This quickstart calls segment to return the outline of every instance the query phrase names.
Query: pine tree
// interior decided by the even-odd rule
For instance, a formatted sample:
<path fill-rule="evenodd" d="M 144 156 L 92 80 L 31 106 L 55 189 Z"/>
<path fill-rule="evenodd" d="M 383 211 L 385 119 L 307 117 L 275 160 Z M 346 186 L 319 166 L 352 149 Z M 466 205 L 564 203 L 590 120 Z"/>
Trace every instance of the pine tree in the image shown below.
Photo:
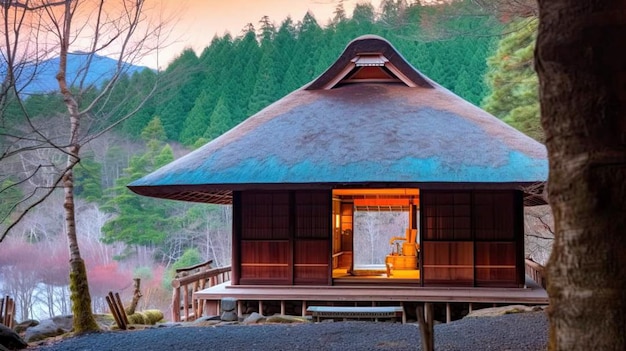
<path fill-rule="evenodd" d="M 186 145 L 192 145 L 202 136 L 209 125 L 210 121 L 210 112 L 215 106 L 213 99 L 211 99 L 210 94 L 208 90 L 204 90 L 196 100 L 194 106 L 184 121 L 184 125 L 180 135 L 179 141 Z"/>
<path fill-rule="evenodd" d="M 406 11 L 408 6 L 405 0 L 383 0 L 380 4 L 380 12 L 381 12 L 379 20 L 382 26 L 393 30 L 397 30 L 405 25 Z"/>
<path fill-rule="evenodd" d="M 224 103 L 229 107 L 229 117 L 230 121 L 227 129 L 224 130 L 220 127 L 216 129 L 212 127 L 212 131 L 219 130 L 225 131 L 249 117 L 248 110 L 248 102 L 253 92 L 255 86 L 261 58 L 261 50 L 256 39 L 256 32 L 252 24 L 248 24 L 244 30 L 244 35 L 235 41 L 235 57 L 240 58 L 238 64 L 232 68 L 238 67 L 236 71 L 231 71 L 229 89 L 220 97 L 225 99 Z M 212 119 L 211 124 L 215 123 Z"/>
<path fill-rule="evenodd" d="M 180 116 L 186 116 L 193 107 L 196 99 L 202 89 L 202 83 L 204 79 L 203 71 L 199 64 L 198 58 L 193 50 L 187 49 L 175 60 L 168 67 L 166 71 L 164 80 L 171 84 L 171 88 L 160 94 L 159 99 L 160 103 L 157 112 L 161 118 L 169 140 L 179 140 L 179 135 L 183 128 L 184 119 Z"/>
<path fill-rule="evenodd" d="M 278 98 L 277 93 L 276 93 L 278 84 L 274 64 L 276 56 L 274 47 L 269 42 L 263 46 L 263 55 L 260 63 L 260 67 L 255 81 L 255 85 L 252 93 L 249 99 L 247 113 L 248 115 L 252 115 L 273 102 Z"/>
<path fill-rule="evenodd" d="M 294 49 L 294 54 L 290 65 L 287 70 L 286 74 L 285 83 L 293 90 L 297 89 L 317 76 L 322 72 L 317 71 L 317 64 L 320 54 L 320 50 L 319 46 L 323 43 L 322 38 L 322 30 L 313 15 L 308 11 L 298 25 L 296 46 Z"/>
<path fill-rule="evenodd" d="M 139 111 L 131 118 L 124 121 L 122 128 L 123 132 L 127 134 L 135 137 L 139 136 L 143 127 L 149 123 L 152 118 L 156 113 L 157 101 L 154 97 L 147 100 Z M 139 96 L 146 96 L 154 86 L 157 78 L 157 73 L 150 69 L 145 69 L 141 71 L 134 73 L 131 77 L 130 83 L 128 87 L 127 96 L 133 97 L 137 100 Z M 137 102 L 130 104 L 135 106 Z"/>
<path fill-rule="evenodd" d="M 537 21 L 533 19 L 511 23 L 513 31 L 499 42 L 497 52 L 488 59 L 489 71 L 486 77 L 487 84 L 491 92 L 483 101 L 483 107 L 489 112 L 497 116 L 526 134 L 540 141 L 543 141 L 543 134 L 541 130 L 539 120 L 540 116 L 538 102 L 538 81 L 533 65 L 533 55 L 537 29 Z"/>
<path fill-rule="evenodd" d="M 97 202 L 102 199 L 102 186 L 101 182 L 102 176 L 102 165 L 98 163 L 91 157 L 87 157 L 83 156 L 79 165 L 75 168 L 74 173 L 75 185 L 74 187 L 75 195 L 88 201 Z"/>
<path fill-rule="evenodd" d="M 209 118 L 209 125 L 204 134 L 203 133 L 203 137 L 209 140 L 214 139 L 228 130 L 233 127 L 232 116 L 223 97 L 218 100 L 218 102 Z"/>
<path fill-rule="evenodd" d="M 287 17 L 281 24 L 275 37 L 274 44 L 274 56 L 275 58 L 273 62 L 274 69 L 273 69 L 276 81 L 276 85 L 277 91 L 275 97 L 279 98 L 287 94 L 293 90 L 290 85 L 286 82 L 286 75 L 288 68 L 294 60 L 294 55 L 296 43 L 296 29 L 291 18 Z"/>
<path fill-rule="evenodd" d="M 123 176 L 117 179 L 116 186 L 109 190 L 109 198 L 103 209 L 117 215 L 113 219 L 108 221 L 102 228 L 104 235 L 102 240 L 106 243 L 121 242 L 129 246 L 139 245 L 146 246 L 160 245 L 166 238 L 170 224 L 168 213 L 173 204 L 154 199 L 134 195 L 125 186 L 131 182 L 168 163 L 173 161 L 173 152 L 170 146 L 163 143 L 166 133 L 158 118 L 154 118 L 141 134 L 143 139 L 147 142 L 148 150 L 143 154 L 134 156 L 125 170 Z"/>
<path fill-rule="evenodd" d="M 355 7 L 353 11 L 352 17 L 349 23 L 355 28 L 353 32 L 360 33 L 367 33 L 371 31 L 375 22 L 375 10 L 371 3 L 358 3 Z"/>

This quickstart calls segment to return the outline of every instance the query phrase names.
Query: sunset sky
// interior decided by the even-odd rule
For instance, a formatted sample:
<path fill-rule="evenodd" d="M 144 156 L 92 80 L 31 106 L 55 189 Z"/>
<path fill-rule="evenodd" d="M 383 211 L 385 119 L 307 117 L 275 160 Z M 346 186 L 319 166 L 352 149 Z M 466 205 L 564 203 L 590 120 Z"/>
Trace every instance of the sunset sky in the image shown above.
<path fill-rule="evenodd" d="M 307 11 L 311 10 L 320 25 L 325 26 L 331 18 L 339 0 L 185 0 L 179 1 L 165 0 L 163 12 L 176 20 L 170 40 L 174 42 L 160 53 L 158 63 L 155 57 L 146 58 L 143 63 L 154 68 L 160 65 L 162 69 L 185 48 L 191 47 L 199 54 L 210 42 L 216 34 L 220 36 L 229 31 L 233 36 L 239 35 L 246 24 L 251 22 L 256 28 L 262 16 L 267 15 L 278 26 L 286 16 L 291 16 L 294 22 L 301 20 Z M 371 3 L 377 10 L 381 0 L 344 0 L 344 8 L 350 16 L 354 7 L 359 2 Z"/>

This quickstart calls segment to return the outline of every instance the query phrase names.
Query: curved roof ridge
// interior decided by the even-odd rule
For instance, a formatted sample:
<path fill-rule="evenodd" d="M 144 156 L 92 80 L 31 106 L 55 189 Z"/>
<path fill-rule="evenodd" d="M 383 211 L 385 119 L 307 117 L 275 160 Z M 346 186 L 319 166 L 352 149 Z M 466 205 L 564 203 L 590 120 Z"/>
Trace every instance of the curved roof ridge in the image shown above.
<path fill-rule="evenodd" d="M 396 69 L 416 86 L 427 88 L 434 88 L 432 81 L 425 76 L 409 63 L 393 46 L 389 41 L 379 36 L 371 34 L 367 34 L 359 37 L 350 42 L 336 61 L 326 71 L 304 88 L 306 90 L 317 90 L 324 89 L 335 80 L 341 77 L 342 72 L 346 72 L 346 68 L 353 66 L 353 59 L 359 56 L 377 54 L 382 54 Z"/>

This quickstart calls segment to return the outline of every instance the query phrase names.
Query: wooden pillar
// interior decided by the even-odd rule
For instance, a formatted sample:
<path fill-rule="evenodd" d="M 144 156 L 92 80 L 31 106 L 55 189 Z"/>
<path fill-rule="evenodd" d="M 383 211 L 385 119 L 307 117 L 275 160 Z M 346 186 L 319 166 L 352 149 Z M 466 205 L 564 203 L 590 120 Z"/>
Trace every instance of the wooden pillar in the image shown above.
<path fill-rule="evenodd" d="M 305 317 L 306 315 L 307 306 L 306 308 L 306 302 L 304 299 L 302 302 L 302 306 L 301 313 L 302 317 Z"/>
<path fill-rule="evenodd" d="M 241 227 L 242 219 L 242 196 L 241 191 L 233 191 L 232 196 L 232 264 L 231 285 L 239 285 L 239 280 L 241 276 L 241 247 L 242 225 Z"/>
<path fill-rule="evenodd" d="M 449 302 L 447 303 L 446 304 L 446 323 L 450 323 L 451 321 L 451 306 Z"/>
<path fill-rule="evenodd" d="M 415 228 L 415 216 L 414 212 L 413 199 L 411 199 L 409 206 L 409 222 L 408 229 L 410 230 Z"/>
<path fill-rule="evenodd" d="M 372 301 L 371 304 L 372 307 L 375 307 L 376 306 L 376 302 L 374 301 Z M 374 322 L 378 322 L 380 320 L 377 318 L 373 319 L 376 321 Z"/>
<path fill-rule="evenodd" d="M 405 309 L 404 302 L 401 302 L 401 307 L 403 308 L 402 315 L 402 324 L 406 324 L 406 313 Z"/>
<path fill-rule="evenodd" d="M 264 301 L 260 300 L 258 302 L 258 313 L 262 315 L 263 315 L 263 302 Z"/>
<path fill-rule="evenodd" d="M 471 313 L 472 313 L 473 309 L 473 303 L 470 302 L 468 308 L 468 312 Z"/>
<path fill-rule="evenodd" d="M 241 300 L 237 300 L 237 313 L 238 317 L 241 317 L 243 315 L 242 310 L 242 302 Z"/>
<path fill-rule="evenodd" d="M 285 315 L 286 306 L 285 305 L 285 301 L 283 300 L 281 300 L 280 305 L 281 303 L 280 307 L 280 311 L 281 315 Z"/>
<path fill-rule="evenodd" d="M 434 351 L 434 320 L 433 303 L 425 303 L 423 304 L 418 304 L 416 311 L 419 323 L 421 335 L 422 347 L 422 351 Z"/>

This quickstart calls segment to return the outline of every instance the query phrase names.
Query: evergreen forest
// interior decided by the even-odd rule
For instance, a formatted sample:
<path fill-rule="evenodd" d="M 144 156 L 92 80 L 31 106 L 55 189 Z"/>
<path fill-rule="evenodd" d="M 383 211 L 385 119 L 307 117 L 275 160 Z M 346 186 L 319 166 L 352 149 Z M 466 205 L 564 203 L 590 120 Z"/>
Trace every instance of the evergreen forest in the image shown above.
<path fill-rule="evenodd" d="M 244 25 L 241 32 L 214 37 L 202 52 L 183 51 L 161 71 L 147 69 L 123 77 L 111 98 L 124 102 L 140 93 L 147 95 L 156 81 L 159 88 L 134 116 L 83 149 L 81 162 L 75 171 L 76 193 L 79 197 L 78 230 L 86 257 L 96 309 L 106 309 L 103 291 L 127 286 L 131 276 L 141 276 L 146 282 L 146 303 L 160 307 L 169 303 L 169 286 L 173 269 L 211 259 L 219 266 L 230 265 L 230 207 L 149 199 L 133 194 L 126 188 L 127 184 L 215 138 L 278 99 L 310 82 L 332 64 L 351 40 L 364 34 L 375 34 L 386 38 L 416 68 L 434 81 L 539 141 L 543 139 L 539 121 L 537 81 L 532 64 L 537 19 L 503 19 L 474 7 L 469 0 L 428 6 L 401 0 L 384 0 L 377 9 L 368 3 L 360 3 L 348 14 L 340 1 L 331 20 L 322 22 L 309 12 L 302 18 L 273 19 L 265 17 Z M 16 226 L 4 246 L 0 266 L 19 265 L 19 252 L 24 252 L 24 244 L 63 255 L 62 210 L 53 196 Z M 43 300 L 67 295 L 65 270 L 53 275 L 47 272 L 47 279 L 32 277 L 32 286 L 19 285 L 23 291 L 5 291 L 16 297 L 38 296 Z M 53 131 L 58 118 L 64 111 L 63 102 L 58 94 L 34 94 L 26 100 L 24 108 Z M 48 304 L 48 312 L 32 308 L 36 301 L 20 305 L 22 319 L 68 313 L 66 301 Z M 0 292 L 29 277 L 18 276 L 18 270 L 0 272 Z M 19 187 L 0 193 L 0 214 L 11 212 L 11 199 L 21 197 Z M 3 174 L 18 174 L 25 163 L 52 156 L 40 152 L 31 159 L 16 160 L 4 169 Z M 121 103 L 116 114 L 126 115 L 126 104 Z M 3 187 L 18 180 L 6 176 Z M 4 115 L 10 120 L 11 110 L 22 108 L 14 105 Z M 39 265 L 64 265 L 41 261 Z"/>

